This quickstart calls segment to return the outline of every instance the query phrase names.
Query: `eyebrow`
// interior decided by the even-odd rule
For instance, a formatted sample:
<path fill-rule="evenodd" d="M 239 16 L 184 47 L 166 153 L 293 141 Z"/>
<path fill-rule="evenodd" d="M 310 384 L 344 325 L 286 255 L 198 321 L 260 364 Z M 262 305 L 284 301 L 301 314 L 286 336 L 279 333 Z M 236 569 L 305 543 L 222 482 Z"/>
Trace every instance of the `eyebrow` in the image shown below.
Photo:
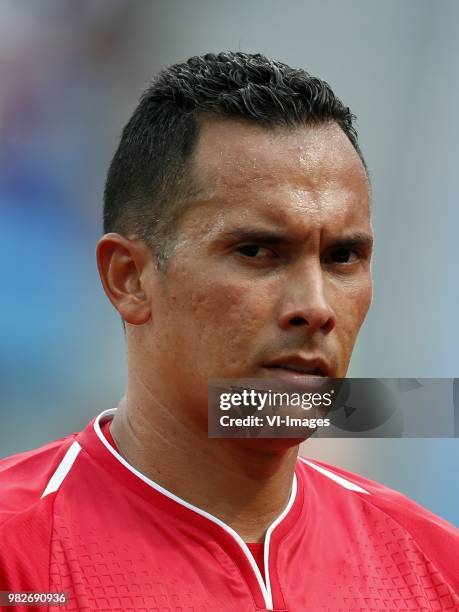
<path fill-rule="evenodd" d="M 246 241 L 263 242 L 269 244 L 284 244 L 292 241 L 287 234 L 270 230 L 243 228 L 239 229 L 235 229 L 225 233 L 222 238 L 224 239 L 237 239 Z M 373 245 L 373 239 L 371 235 L 363 232 L 356 232 L 349 235 L 337 239 L 333 241 L 333 246 L 339 248 L 348 248 L 358 246 L 370 250 Z"/>
<path fill-rule="evenodd" d="M 373 237 L 369 234 L 361 232 L 357 232 L 347 236 L 333 241 L 333 245 L 340 248 L 348 248 L 358 246 L 370 250 L 373 245 Z"/>
<path fill-rule="evenodd" d="M 235 229 L 225 233 L 222 239 L 237 239 L 246 241 L 263 242 L 271 244 L 277 244 L 289 242 L 288 236 L 286 234 L 269 230 L 244 228 L 239 229 Z"/>

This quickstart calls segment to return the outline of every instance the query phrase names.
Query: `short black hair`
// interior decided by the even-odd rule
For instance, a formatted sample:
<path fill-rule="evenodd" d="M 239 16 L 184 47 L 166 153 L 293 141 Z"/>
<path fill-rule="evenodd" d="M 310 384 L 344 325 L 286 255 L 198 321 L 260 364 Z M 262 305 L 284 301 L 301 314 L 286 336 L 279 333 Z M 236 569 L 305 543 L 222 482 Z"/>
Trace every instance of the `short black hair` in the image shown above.
<path fill-rule="evenodd" d="M 223 117 L 249 121 L 271 129 L 277 126 L 289 128 L 305 125 L 315 125 L 333 121 L 339 125 L 347 136 L 366 167 L 358 143 L 353 114 L 335 95 L 327 83 L 301 69 L 297 69 L 259 54 L 248 54 L 240 52 L 224 52 L 192 57 L 183 63 L 176 64 L 160 72 L 143 94 L 138 105 L 123 131 L 120 142 L 109 168 L 104 195 L 104 232 L 117 232 L 126 236 L 138 236 L 153 249 L 159 267 L 167 261 L 174 230 L 190 188 L 190 182 L 187 178 L 188 163 L 198 136 L 200 122 L 207 117 Z"/>

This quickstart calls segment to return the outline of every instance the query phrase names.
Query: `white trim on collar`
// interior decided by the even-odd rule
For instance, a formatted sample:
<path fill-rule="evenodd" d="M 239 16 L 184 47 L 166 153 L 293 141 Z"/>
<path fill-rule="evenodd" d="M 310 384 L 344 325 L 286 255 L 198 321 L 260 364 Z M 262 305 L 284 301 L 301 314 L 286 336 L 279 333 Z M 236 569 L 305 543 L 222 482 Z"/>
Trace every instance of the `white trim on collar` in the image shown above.
<path fill-rule="evenodd" d="M 266 608 L 269 610 L 273 610 L 273 604 L 271 586 L 269 572 L 269 547 L 272 533 L 287 515 L 291 508 L 296 498 L 297 488 L 297 481 L 295 473 L 293 476 L 292 488 L 289 500 L 286 507 L 276 520 L 270 525 L 265 536 L 264 549 L 264 565 L 266 585 L 255 560 L 249 549 L 238 533 L 220 519 L 186 501 L 172 493 L 143 474 L 127 462 L 111 445 L 105 437 L 101 430 L 101 421 L 105 420 L 105 417 L 115 414 L 116 409 L 110 409 L 103 412 L 95 418 L 94 427 L 95 431 L 99 439 L 110 453 L 127 469 L 149 486 L 179 504 L 199 514 L 220 527 L 230 535 L 238 544 L 247 558 L 254 573 L 263 596 Z"/>

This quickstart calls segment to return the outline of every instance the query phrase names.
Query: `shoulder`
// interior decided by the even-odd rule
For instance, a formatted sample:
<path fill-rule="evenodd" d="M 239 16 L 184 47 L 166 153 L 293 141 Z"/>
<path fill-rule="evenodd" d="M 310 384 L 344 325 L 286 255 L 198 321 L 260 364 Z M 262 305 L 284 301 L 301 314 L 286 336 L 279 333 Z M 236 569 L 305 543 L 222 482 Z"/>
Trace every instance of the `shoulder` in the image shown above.
<path fill-rule="evenodd" d="M 5 458 L 0 461 L 0 539 L 2 543 L 0 550 L 0 588 L 7 590 L 48 590 L 49 573 L 48 575 L 50 543 L 52 538 L 54 501 L 56 496 L 46 494 L 59 469 L 74 447 L 76 433 L 36 449 Z"/>
<path fill-rule="evenodd" d="M 338 502 L 349 509 L 349 514 L 358 512 L 360 518 L 370 529 L 374 528 L 375 532 L 383 526 L 394 533 L 394 537 L 399 537 L 403 534 L 403 539 L 409 539 L 422 554 L 435 568 L 439 569 L 448 582 L 459 591 L 459 579 L 454 569 L 459 567 L 459 529 L 401 493 L 391 488 L 352 472 L 317 460 L 300 458 L 299 462 L 310 479 L 312 475 L 316 483 L 322 475 L 323 488 L 327 488 L 326 482 L 334 482 L 342 487 L 333 487 L 335 497 L 340 498 Z M 353 491 L 357 495 L 345 495 L 346 490 Z M 342 496 L 335 491 L 345 492 Z"/>
<path fill-rule="evenodd" d="M 36 449 L 11 456 L 0 460 L 0 528 L 19 513 L 39 503 L 50 480 L 74 442 L 76 434 L 72 434 L 64 438 L 54 441 Z"/>
<path fill-rule="evenodd" d="M 453 540 L 459 541 L 459 529 L 440 517 L 434 514 L 402 493 L 380 483 L 344 469 L 318 460 L 303 457 L 298 461 L 308 473 L 316 472 L 326 477 L 324 481 L 333 481 L 341 485 L 342 489 L 352 490 L 363 495 L 358 498 L 364 500 L 365 504 L 391 516 L 396 522 L 403 526 L 411 532 L 417 533 L 421 527 L 424 534 L 426 530 L 431 529 L 435 531 L 440 530 L 450 535 Z"/>

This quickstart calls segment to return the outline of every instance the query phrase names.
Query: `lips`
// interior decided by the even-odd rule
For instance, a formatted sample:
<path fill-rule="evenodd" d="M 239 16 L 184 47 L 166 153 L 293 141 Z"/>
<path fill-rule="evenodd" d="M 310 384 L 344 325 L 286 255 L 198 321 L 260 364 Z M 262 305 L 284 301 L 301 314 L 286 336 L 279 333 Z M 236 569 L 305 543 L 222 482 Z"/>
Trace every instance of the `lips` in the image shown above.
<path fill-rule="evenodd" d="M 318 368 L 298 366 L 285 365 L 279 364 L 280 365 L 269 366 L 270 369 L 279 369 L 286 370 L 312 376 L 324 376 L 323 372 Z"/>
<path fill-rule="evenodd" d="M 320 357 L 308 358 L 297 355 L 290 355 L 292 356 L 280 357 L 275 359 L 264 365 L 264 368 L 271 370 L 275 377 L 283 371 L 287 375 L 295 376 L 332 377 L 332 369 L 329 363 Z"/>

